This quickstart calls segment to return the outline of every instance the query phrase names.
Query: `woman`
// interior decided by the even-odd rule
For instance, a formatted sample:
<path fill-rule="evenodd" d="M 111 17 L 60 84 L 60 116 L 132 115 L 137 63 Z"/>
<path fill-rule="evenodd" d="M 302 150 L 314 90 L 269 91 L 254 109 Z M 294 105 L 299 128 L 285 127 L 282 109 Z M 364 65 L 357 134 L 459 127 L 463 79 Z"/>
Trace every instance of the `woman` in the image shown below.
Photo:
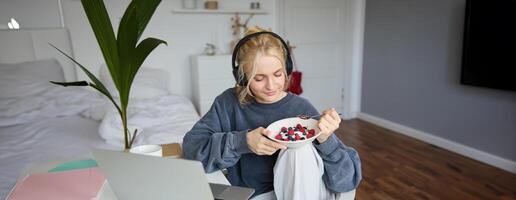
<path fill-rule="evenodd" d="M 318 111 L 305 99 L 287 92 L 288 84 L 288 76 L 292 70 L 292 64 L 286 44 L 274 33 L 256 27 L 250 29 L 236 47 L 233 57 L 233 73 L 237 82 L 236 86 L 225 91 L 215 99 L 211 108 L 194 126 L 185 136 L 183 142 L 184 158 L 202 161 L 205 171 L 210 172 L 226 168 L 228 169 L 228 180 L 232 185 L 255 188 L 254 196 L 274 193 L 274 176 L 273 169 L 280 149 L 287 149 L 284 145 L 273 141 L 267 138 L 267 131 L 264 127 L 280 119 L 302 115 L 318 115 Z M 314 140 L 314 146 L 325 165 L 322 180 L 329 191 L 336 193 L 350 191 L 357 187 L 361 177 L 360 161 L 356 151 L 345 146 L 333 133 L 339 126 L 340 118 L 334 108 L 324 110 L 318 124 L 322 134 Z M 235 67 L 235 59 L 239 64 Z"/>

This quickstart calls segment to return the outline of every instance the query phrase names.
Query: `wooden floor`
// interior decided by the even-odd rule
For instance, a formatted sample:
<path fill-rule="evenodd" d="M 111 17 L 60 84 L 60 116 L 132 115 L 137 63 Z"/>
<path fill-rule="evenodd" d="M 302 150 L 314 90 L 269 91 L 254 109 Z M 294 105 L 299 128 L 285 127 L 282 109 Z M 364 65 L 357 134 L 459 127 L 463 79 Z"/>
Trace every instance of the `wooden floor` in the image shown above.
<path fill-rule="evenodd" d="M 469 200 L 480 199 L 484 200 L 497 199 L 516 199 L 516 175 L 451 152 L 430 144 L 405 136 L 358 119 L 344 121 L 336 132 L 337 136 L 347 145 L 353 147 L 358 151 L 362 164 L 363 179 L 358 188 L 356 198 L 360 200 L 379 199 L 450 199 Z"/>

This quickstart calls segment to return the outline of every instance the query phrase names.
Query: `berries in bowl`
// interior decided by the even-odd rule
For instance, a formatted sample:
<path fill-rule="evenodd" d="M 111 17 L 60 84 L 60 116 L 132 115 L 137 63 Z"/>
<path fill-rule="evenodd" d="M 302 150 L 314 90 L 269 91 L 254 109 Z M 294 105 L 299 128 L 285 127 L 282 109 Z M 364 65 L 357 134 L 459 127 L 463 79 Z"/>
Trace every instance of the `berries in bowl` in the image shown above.
<path fill-rule="evenodd" d="M 320 130 L 317 126 L 318 121 L 314 119 L 305 119 L 297 117 L 292 117 L 279 120 L 269 125 L 267 128 L 271 133 L 267 136 L 272 140 L 285 145 L 289 148 L 298 148 L 305 145 L 310 143 L 319 136 Z"/>

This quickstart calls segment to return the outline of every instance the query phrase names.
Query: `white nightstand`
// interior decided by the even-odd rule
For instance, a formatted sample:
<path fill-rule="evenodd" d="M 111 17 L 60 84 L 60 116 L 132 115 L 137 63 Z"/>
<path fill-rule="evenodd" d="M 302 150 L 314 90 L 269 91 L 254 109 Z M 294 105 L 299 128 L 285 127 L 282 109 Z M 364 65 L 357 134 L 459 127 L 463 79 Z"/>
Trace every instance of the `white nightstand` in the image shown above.
<path fill-rule="evenodd" d="M 227 89 L 235 86 L 235 81 L 232 74 L 231 55 L 216 55 L 212 56 L 200 55 L 191 56 L 193 88 L 193 102 L 198 112 L 202 117 L 210 108 L 216 96 L 217 96 Z"/>

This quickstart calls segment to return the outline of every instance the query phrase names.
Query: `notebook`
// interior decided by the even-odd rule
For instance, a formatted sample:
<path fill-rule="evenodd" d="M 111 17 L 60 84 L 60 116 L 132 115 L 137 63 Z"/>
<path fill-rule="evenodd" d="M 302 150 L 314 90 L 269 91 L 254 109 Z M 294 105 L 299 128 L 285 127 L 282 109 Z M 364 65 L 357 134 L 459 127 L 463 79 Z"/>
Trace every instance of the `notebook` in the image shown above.
<path fill-rule="evenodd" d="M 34 199 L 45 200 L 56 200 L 79 199 L 92 199 L 96 197 L 105 180 L 103 175 L 98 168 L 88 168 L 86 169 L 80 169 L 61 172 L 43 173 L 36 173 L 27 176 L 15 186 L 8 198 L 10 200 L 30 200 Z"/>
<path fill-rule="evenodd" d="M 147 156 L 117 151 L 93 149 L 93 155 L 98 165 L 118 199 L 131 200 L 152 199 L 156 200 L 183 199 L 233 199 L 237 200 L 241 199 L 245 200 L 250 198 L 255 190 L 248 188 L 215 184 L 209 185 L 202 164 L 198 161 L 161 157 Z"/>

